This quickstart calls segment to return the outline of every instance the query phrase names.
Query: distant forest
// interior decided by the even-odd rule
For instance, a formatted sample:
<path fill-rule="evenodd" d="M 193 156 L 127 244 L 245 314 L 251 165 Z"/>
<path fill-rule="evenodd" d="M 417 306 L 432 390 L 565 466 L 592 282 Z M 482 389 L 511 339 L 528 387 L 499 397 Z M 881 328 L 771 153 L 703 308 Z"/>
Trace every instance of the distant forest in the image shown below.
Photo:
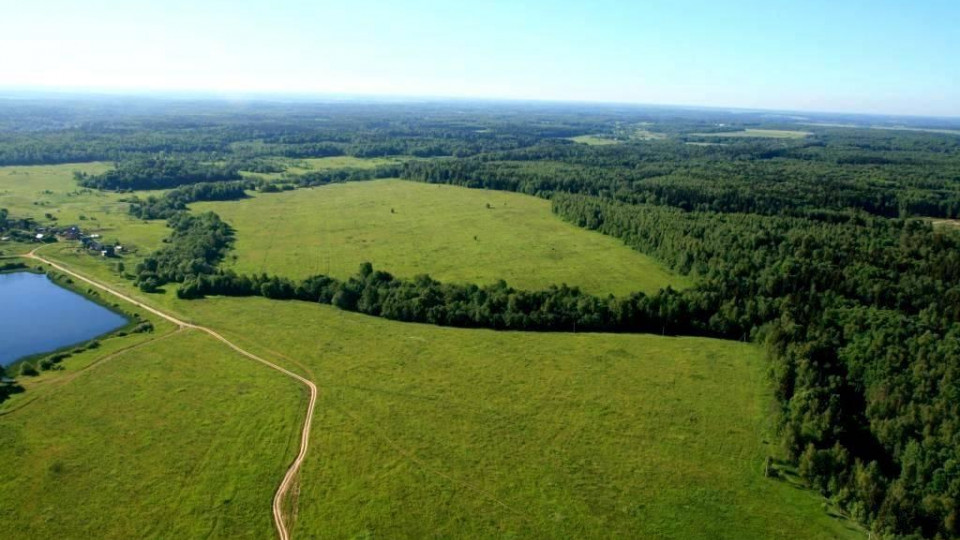
<path fill-rule="evenodd" d="M 960 219 L 960 134 L 867 128 L 872 124 L 958 130 L 950 121 L 847 117 L 794 117 L 759 113 L 606 106 L 452 103 L 400 105 L 354 103 L 237 105 L 125 103 L 104 102 L 84 109 L 40 103 L 0 104 L 0 166 L 110 160 L 118 167 L 101 175 L 77 175 L 81 185 L 108 190 L 171 189 L 161 196 L 131 200 L 131 213 L 145 219 L 167 219 L 172 231 L 168 244 L 139 264 L 136 280 L 147 292 L 176 281 L 182 298 L 219 294 L 307 300 L 388 318 L 446 325 L 552 331 L 646 332 L 705 335 L 758 342 L 769 351 L 770 375 L 779 404 L 778 429 L 783 450 L 802 478 L 877 533 L 930 538 L 960 536 L 960 227 L 934 222 Z M 218 268 L 233 240 L 233 231 L 215 214 L 190 214 L 188 202 L 242 198 L 251 188 L 266 191 L 388 176 L 477 188 L 513 191 L 546 198 L 559 218 L 615 237 L 697 281 L 693 288 L 620 298 L 592 296 L 570 287 L 520 292 L 503 283 L 487 287 L 440 283 L 426 276 L 403 280 L 366 264 L 348 281 L 319 275 L 297 283 L 274 276 L 241 276 Z M 405 163 L 364 172 L 345 169 L 269 178 L 283 170 L 277 159 L 340 156 L 406 156 Z M 804 131 L 810 135 L 789 138 L 705 137 L 749 128 Z M 588 133 L 612 143 L 593 146 L 569 140 Z M 824 123 L 860 123 L 863 128 L 829 127 Z"/>

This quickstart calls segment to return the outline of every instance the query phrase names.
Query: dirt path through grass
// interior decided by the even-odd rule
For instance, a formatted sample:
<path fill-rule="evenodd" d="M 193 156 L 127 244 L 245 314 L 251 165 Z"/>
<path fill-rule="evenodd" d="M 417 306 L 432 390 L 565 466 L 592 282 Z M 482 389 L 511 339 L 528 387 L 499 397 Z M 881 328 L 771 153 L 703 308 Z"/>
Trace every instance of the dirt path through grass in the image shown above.
<path fill-rule="evenodd" d="M 25 255 L 28 258 L 36 260 L 84 282 L 107 292 L 123 300 L 171 322 L 182 328 L 192 328 L 208 334 L 242 355 L 256 361 L 299 381 L 309 388 L 310 394 L 308 408 L 301 433 L 300 450 L 288 469 L 274 496 L 272 507 L 274 521 L 280 540 L 289 540 L 290 536 L 284 521 L 283 510 L 283 501 L 294 481 L 308 450 L 310 432 L 318 391 L 316 385 L 311 381 L 295 373 L 257 356 L 236 345 L 212 329 L 186 322 L 160 310 L 144 304 L 104 284 L 86 277 L 63 266 L 37 255 L 38 248 Z"/>

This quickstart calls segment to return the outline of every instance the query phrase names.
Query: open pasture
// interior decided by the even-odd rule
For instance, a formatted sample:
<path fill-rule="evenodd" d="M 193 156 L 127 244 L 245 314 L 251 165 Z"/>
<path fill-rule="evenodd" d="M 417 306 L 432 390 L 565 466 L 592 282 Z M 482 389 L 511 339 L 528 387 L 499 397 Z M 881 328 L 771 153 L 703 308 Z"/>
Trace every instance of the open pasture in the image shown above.
<path fill-rule="evenodd" d="M 274 533 L 269 510 L 274 490 L 295 450 L 306 397 L 298 384 L 235 353 L 208 336 L 195 331 L 165 332 L 150 341 L 125 349 L 108 347 L 64 360 L 65 370 L 28 383 L 27 392 L 9 401 L 0 417 L 0 499 L 6 538 L 265 538 Z M 125 338 L 107 340 L 119 345 Z"/>
<path fill-rule="evenodd" d="M 549 334 L 454 329 L 386 321 L 309 303 L 246 299 L 212 298 L 194 302 L 177 302 L 179 310 L 214 327 L 239 344 L 311 376 L 321 388 L 310 453 L 301 480 L 294 534 L 301 537 L 382 537 L 723 538 L 859 538 L 859 532 L 845 520 L 828 517 L 817 494 L 763 476 L 764 456 L 776 453 L 766 421 L 771 405 L 760 349 L 741 343 L 695 338 L 675 338 L 645 335 Z"/>
<path fill-rule="evenodd" d="M 633 291 L 654 292 L 669 285 L 679 289 L 689 284 L 689 279 L 672 273 L 657 262 L 624 246 L 620 241 L 567 224 L 552 214 L 548 201 L 519 194 L 391 180 L 341 184 L 274 194 L 258 194 L 247 200 L 193 204 L 194 211 L 213 210 L 237 230 L 236 246 L 227 265 L 239 272 L 265 272 L 299 279 L 320 273 L 342 278 L 352 275 L 363 261 L 372 262 L 375 267 L 407 278 L 424 272 L 439 280 L 487 284 L 502 278 L 515 287 L 535 289 L 563 283 L 579 286 L 594 294 L 626 294 Z"/>

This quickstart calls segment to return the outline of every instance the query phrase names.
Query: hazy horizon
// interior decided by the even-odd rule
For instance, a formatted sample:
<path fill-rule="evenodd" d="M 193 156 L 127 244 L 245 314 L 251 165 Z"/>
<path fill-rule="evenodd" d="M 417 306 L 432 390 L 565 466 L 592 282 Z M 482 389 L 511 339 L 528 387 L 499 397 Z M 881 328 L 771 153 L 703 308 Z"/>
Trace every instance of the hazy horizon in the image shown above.
<path fill-rule="evenodd" d="M 608 1 L 585 6 L 574 2 L 455 4 L 424 1 L 335 4 L 286 0 L 267 7 L 241 2 L 172 3 L 136 5 L 110 0 L 77 5 L 63 0 L 40 0 L 10 12 L 0 48 L 19 52 L 0 59 L 0 90 L 123 94 L 192 93 L 228 96 L 359 96 L 364 98 L 461 99 L 625 104 L 783 111 L 945 117 L 960 117 L 960 65 L 952 59 L 960 49 L 960 37 L 952 30 L 960 19 L 960 5 L 941 1 L 908 6 L 895 2 L 851 2 L 840 5 L 823 1 L 777 6 L 756 0 L 720 5 L 707 1 L 647 2 L 641 6 Z"/>

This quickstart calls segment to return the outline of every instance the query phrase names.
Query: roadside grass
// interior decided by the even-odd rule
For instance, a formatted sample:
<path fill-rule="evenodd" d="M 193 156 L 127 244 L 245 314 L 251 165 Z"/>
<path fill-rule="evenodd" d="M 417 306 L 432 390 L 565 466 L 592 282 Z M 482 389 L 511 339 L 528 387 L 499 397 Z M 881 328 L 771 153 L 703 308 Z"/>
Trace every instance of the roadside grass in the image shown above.
<path fill-rule="evenodd" d="M 257 194 L 243 201 L 197 203 L 191 206 L 196 211 L 213 210 L 236 229 L 237 240 L 225 266 L 246 273 L 265 272 L 298 279 L 321 273 L 343 278 L 353 275 L 362 262 L 371 261 L 375 267 L 405 278 L 424 273 L 442 281 L 488 284 L 501 279 L 518 288 L 537 289 L 565 282 L 595 294 L 626 294 L 637 290 L 652 293 L 668 285 L 678 289 L 690 285 L 691 279 L 672 273 L 656 261 L 625 246 L 621 241 L 565 223 L 551 213 L 549 201 L 520 194 L 393 180 L 380 180 L 333 185 L 274 194 Z"/>
<path fill-rule="evenodd" d="M 741 131 L 737 131 L 713 133 L 690 133 L 691 136 L 706 137 L 731 138 L 790 138 L 797 139 L 804 138 L 811 135 L 811 132 L 803 131 L 782 130 L 762 129 L 753 129 L 749 128 Z"/>
<path fill-rule="evenodd" d="M 274 535 L 270 510 L 273 493 L 296 449 L 306 395 L 298 384 L 236 354 L 208 336 L 195 331 L 183 331 L 124 353 L 43 395 L 42 399 L 0 418 L 0 508 L 4 509 L 4 533 L 10 538 L 266 538 Z M 43 388 L 32 388 L 28 393 L 45 392 Z"/>
<path fill-rule="evenodd" d="M 454 329 L 386 321 L 308 303 L 245 299 L 214 298 L 181 304 L 181 310 L 221 331 L 241 346 L 311 373 L 321 390 L 310 453 L 302 473 L 294 536 L 313 538 L 381 537 L 710 538 L 862 538 L 852 523 L 827 515 L 819 495 L 762 475 L 764 457 L 777 453 L 766 421 L 774 404 L 766 383 L 761 352 L 752 345 L 719 340 L 641 335 L 547 334 Z"/>

